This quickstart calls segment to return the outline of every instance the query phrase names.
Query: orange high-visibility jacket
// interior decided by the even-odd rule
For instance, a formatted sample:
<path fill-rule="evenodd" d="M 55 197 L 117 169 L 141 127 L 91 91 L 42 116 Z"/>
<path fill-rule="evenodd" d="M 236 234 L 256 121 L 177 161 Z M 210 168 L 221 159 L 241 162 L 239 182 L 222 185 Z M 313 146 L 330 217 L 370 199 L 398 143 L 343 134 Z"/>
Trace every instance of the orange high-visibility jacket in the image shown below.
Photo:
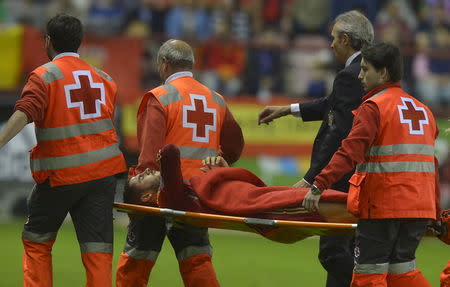
<path fill-rule="evenodd" d="M 37 144 L 31 151 L 30 164 L 33 177 L 37 183 L 42 183 L 49 178 L 51 186 L 55 186 L 79 183 L 110 176 L 125 171 L 126 167 L 123 156 L 118 146 L 118 142 L 112 119 L 114 114 L 117 87 L 108 74 L 93 67 L 77 57 L 61 57 L 39 67 L 33 71 L 43 79 L 47 89 L 48 103 L 43 120 L 35 123 Z"/>
<path fill-rule="evenodd" d="M 348 210 L 360 218 L 436 218 L 435 199 L 435 179 L 434 142 L 437 135 L 437 128 L 433 115 L 425 105 L 409 95 L 400 88 L 395 87 L 383 90 L 367 100 L 377 104 L 380 114 L 379 133 L 366 155 L 365 162 L 358 164 L 354 175 L 350 180 L 351 185 L 349 191 Z"/>
<path fill-rule="evenodd" d="M 164 145 L 171 143 L 179 148 L 181 156 L 181 162 L 183 178 L 189 178 L 202 173 L 199 168 L 201 167 L 201 161 L 208 156 L 215 156 L 219 154 L 220 135 L 223 121 L 226 110 L 226 105 L 224 100 L 221 95 L 203 85 L 191 77 L 182 77 L 174 80 L 167 84 L 158 87 L 150 91 L 160 103 L 164 109 L 167 119 L 167 127 Z"/>

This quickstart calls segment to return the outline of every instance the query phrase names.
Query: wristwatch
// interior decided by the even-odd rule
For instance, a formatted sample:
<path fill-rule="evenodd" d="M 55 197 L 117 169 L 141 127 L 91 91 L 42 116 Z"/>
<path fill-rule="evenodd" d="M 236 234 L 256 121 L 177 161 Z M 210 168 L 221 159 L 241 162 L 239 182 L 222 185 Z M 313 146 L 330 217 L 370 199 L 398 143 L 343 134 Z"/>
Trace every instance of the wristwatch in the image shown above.
<path fill-rule="evenodd" d="M 315 195 L 321 195 L 322 191 L 315 185 L 313 184 L 310 189 L 312 194 Z"/>

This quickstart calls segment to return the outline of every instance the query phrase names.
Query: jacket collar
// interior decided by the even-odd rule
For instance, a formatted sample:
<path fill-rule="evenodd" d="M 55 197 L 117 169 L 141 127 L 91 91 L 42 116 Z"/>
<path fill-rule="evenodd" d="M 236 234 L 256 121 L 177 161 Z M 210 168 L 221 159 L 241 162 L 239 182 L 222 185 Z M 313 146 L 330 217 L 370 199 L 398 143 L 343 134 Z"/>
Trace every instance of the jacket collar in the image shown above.
<path fill-rule="evenodd" d="M 388 88 L 392 88 L 396 87 L 401 88 L 401 86 L 400 82 L 387 82 L 383 84 L 378 86 L 370 91 L 363 97 L 363 101 L 365 101 L 381 91 Z"/>
<path fill-rule="evenodd" d="M 56 60 L 56 59 L 67 56 L 75 57 L 79 58 L 80 57 L 78 53 L 70 52 L 65 52 L 61 53 L 55 56 L 52 60 Z"/>
<path fill-rule="evenodd" d="M 193 73 L 189 71 L 180 71 L 182 72 L 177 72 L 171 75 L 166 79 L 165 84 L 167 84 L 176 79 L 183 77 L 193 77 Z"/>

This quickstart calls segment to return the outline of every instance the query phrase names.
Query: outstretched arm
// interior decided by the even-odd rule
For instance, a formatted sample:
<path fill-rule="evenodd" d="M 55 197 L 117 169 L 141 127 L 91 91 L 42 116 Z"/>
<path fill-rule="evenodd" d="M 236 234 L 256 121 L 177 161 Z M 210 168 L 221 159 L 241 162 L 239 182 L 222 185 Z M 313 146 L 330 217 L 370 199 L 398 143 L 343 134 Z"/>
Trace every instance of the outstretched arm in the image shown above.
<path fill-rule="evenodd" d="M 180 151 L 176 146 L 172 144 L 168 144 L 161 149 L 158 153 L 157 157 L 159 161 L 161 173 L 162 181 L 163 181 L 162 186 L 163 190 L 168 190 L 172 193 L 178 193 L 183 191 L 183 179 L 181 170 L 180 155 Z"/>
<path fill-rule="evenodd" d="M 34 122 L 38 122 L 42 120 L 44 116 L 44 112 L 48 103 L 47 88 L 42 79 L 36 73 L 32 73 L 22 91 L 21 98 L 16 102 L 13 115 L 9 119 L 6 125 L 0 133 L 0 149 L 5 145 L 22 130 L 27 123 Z"/>
<path fill-rule="evenodd" d="M 28 118 L 26 114 L 20 110 L 16 110 L 13 114 L 9 119 L 6 125 L 0 133 L 0 149 L 5 145 L 23 129 L 28 122 Z"/>
<path fill-rule="evenodd" d="M 186 198 L 186 195 L 184 191 L 185 186 L 184 184 L 181 170 L 180 155 L 179 149 L 174 145 L 170 144 L 163 147 L 158 153 L 157 157 L 160 168 L 162 180 L 160 193 L 158 199 L 158 205 L 161 207 L 168 207 L 176 209 L 186 210 L 185 206 L 190 200 Z"/>
<path fill-rule="evenodd" d="M 290 105 L 285 105 L 287 106 L 266 106 L 260 113 L 258 117 L 258 125 L 263 124 L 268 124 L 272 121 L 278 118 L 291 114 L 291 110 Z"/>

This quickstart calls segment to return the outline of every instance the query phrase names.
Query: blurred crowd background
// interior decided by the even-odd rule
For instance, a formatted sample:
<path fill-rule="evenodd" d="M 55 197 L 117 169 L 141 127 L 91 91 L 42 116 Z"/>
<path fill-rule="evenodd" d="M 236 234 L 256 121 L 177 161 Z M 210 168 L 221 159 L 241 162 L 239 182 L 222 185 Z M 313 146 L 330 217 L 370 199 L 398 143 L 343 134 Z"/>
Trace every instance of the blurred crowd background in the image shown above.
<path fill-rule="evenodd" d="M 294 97 L 321 97 L 327 94 L 327 72 L 338 69 L 329 50 L 311 59 L 304 59 L 304 54 L 287 55 L 286 51 L 298 48 L 328 47 L 330 27 L 334 18 L 340 13 L 353 9 L 359 10 L 371 20 L 375 28 L 376 41 L 392 42 L 402 47 L 406 62 L 404 87 L 433 108 L 450 107 L 450 0 L 232 0 L 64 0 L 60 1 L 44 0 L 4 0 L 0 8 L 0 21 L 4 24 L 21 23 L 43 28 L 48 18 L 59 12 L 67 12 L 80 18 L 85 25 L 87 34 L 97 37 L 108 37 L 120 35 L 150 39 L 145 47 L 142 63 L 143 75 L 141 84 L 145 87 L 152 87 L 159 82 L 153 61 L 155 52 L 161 42 L 168 38 L 180 38 L 188 41 L 196 47 L 198 76 L 211 87 L 230 98 L 243 94 L 256 96 L 265 99 L 273 93 Z M 299 79 L 289 78 L 289 69 L 299 61 L 314 61 L 310 66 L 314 71 L 306 83 L 296 83 Z"/>
<path fill-rule="evenodd" d="M 271 173 L 289 174 L 297 179 L 308 168 L 309 154 L 317 125 L 297 127 L 298 122 L 292 119 L 262 133 L 255 130 L 257 114 L 265 104 L 305 101 L 326 96 L 330 91 L 335 72 L 343 67 L 336 62 L 330 47 L 330 29 L 334 18 L 341 13 L 355 8 L 365 14 L 374 25 L 376 41 L 388 41 L 399 45 L 404 56 L 405 72 L 402 87 L 429 106 L 438 118 L 441 134 L 437 144 L 437 154 L 441 167 L 441 188 L 443 192 L 443 206 L 450 206 L 450 175 L 449 136 L 443 131 L 449 127 L 450 105 L 450 0 L 194 0 L 0 0 L 0 37 L 15 27 L 24 29 L 21 49 L 26 54 L 16 67 L 0 62 L 0 107 L 7 107 L 1 119 L 5 120 L 20 92 L 27 75 L 34 68 L 48 60 L 42 59 L 42 39 L 29 42 L 30 31 L 41 36 L 47 20 L 53 15 L 63 12 L 79 17 L 85 26 L 86 37 L 92 44 L 80 49 L 81 56 L 90 59 L 120 82 L 136 81 L 137 87 L 120 91 L 120 128 L 125 150 L 131 163 L 136 157 L 136 150 L 133 142 L 136 106 L 144 92 L 160 84 L 156 63 L 156 54 L 161 42 L 171 38 L 185 39 L 193 46 L 196 56 L 195 74 L 198 79 L 227 98 L 233 112 L 243 127 L 248 147 L 244 153 L 244 166 L 251 169 L 256 166 L 256 172 L 273 184 L 292 184 L 297 181 L 272 181 Z M 26 182 L 28 177 L 26 151 L 11 157 L 13 147 L 0 152 L 0 182 Z M 13 69 L 19 74 L 12 83 L 2 86 L 2 79 L 10 75 Z M 0 58 L 7 40 L 12 38 L 7 34 L 0 46 Z M 288 141 L 292 149 L 278 148 Z M 299 136 L 297 141 L 291 139 L 309 130 L 308 136 Z M 254 158 L 255 164 L 246 163 L 245 158 Z M 112 48 L 104 48 L 106 44 L 120 50 L 112 53 Z M 16 161 L 20 161 L 19 167 L 10 167 Z M 104 63 L 98 59 L 108 58 L 107 52 L 111 57 Z M 286 156 L 304 158 L 290 160 Z M 40 59 L 30 63 L 29 58 Z M 122 71 L 115 72 L 112 66 Z"/>

